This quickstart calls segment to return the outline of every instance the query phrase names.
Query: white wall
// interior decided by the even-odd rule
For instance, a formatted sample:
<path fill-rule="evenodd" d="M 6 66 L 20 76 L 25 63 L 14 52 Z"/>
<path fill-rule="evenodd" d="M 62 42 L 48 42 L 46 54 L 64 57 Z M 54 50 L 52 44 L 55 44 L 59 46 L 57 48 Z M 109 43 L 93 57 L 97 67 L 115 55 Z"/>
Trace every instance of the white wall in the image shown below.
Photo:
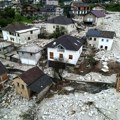
<path fill-rule="evenodd" d="M 28 40 L 29 42 L 28 38 L 29 36 L 31 41 L 32 40 L 38 39 L 38 34 L 40 34 L 40 30 L 38 29 L 35 30 L 34 29 L 32 35 L 30 31 L 33 31 L 31 30 L 26 32 L 16 32 L 15 31 L 14 35 L 9 35 L 11 34 L 7 31 L 2 30 L 4 31 L 2 31 L 4 41 L 5 40 L 10 41 L 14 43 L 23 44 L 27 43 Z M 18 34 L 18 33 L 19 33 L 19 37 Z"/>
<path fill-rule="evenodd" d="M 31 54 L 33 55 L 31 57 L 30 53 L 25 53 L 25 51 L 23 55 L 22 52 L 18 52 L 19 54 L 19 58 L 22 64 L 35 65 L 37 64 L 41 56 L 41 53 L 40 52 L 35 54 Z"/>
<path fill-rule="evenodd" d="M 113 39 L 107 38 L 103 38 L 90 37 L 91 38 L 92 38 L 92 40 L 87 39 L 88 45 L 93 46 L 97 49 L 104 49 L 105 51 L 105 46 L 107 46 L 107 50 L 111 50 L 113 42 Z M 94 38 L 96 38 L 96 42 L 94 39 Z M 103 48 L 100 47 L 103 46 Z M 101 40 L 103 39 L 103 41 Z"/>
<path fill-rule="evenodd" d="M 58 0 L 46 0 L 46 5 L 58 5 Z"/>
<path fill-rule="evenodd" d="M 71 64 L 76 65 L 77 62 L 80 56 L 82 51 L 82 46 L 78 51 L 74 51 L 66 50 L 64 52 L 60 52 L 56 49 L 58 48 L 48 48 L 47 51 L 48 60 L 53 61 L 54 61 L 58 60 L 59 62 L 59 54 L 63 54 L 63 57 L 64 61 L 62 62 Z M 50 56 L 50 52 L 53 52 L 54 54 L 54 59 L 51 59 Z M 73 59 L 69 59 L 69 55 L 73 55 Z"/>
<path fill-rule="evenodd" d="M 72 31 L 76 30 L 76 28 L 74 24 L 64 25 L 56 24 L 52 24 L 46 23 L 46 31 L 49 33 L 53 33 L 56 29 L 57 26 L 65 27 L 68 33 L 72 32 Z"/>

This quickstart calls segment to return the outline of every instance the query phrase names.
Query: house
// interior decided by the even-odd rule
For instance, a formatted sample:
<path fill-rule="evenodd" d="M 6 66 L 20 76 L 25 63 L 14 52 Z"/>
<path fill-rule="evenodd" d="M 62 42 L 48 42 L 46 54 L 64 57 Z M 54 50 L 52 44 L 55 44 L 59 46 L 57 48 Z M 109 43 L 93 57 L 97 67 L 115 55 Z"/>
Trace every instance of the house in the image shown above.
<path fill-rule="evenodd" d="M 0 60 L 0 90 L 1 90 L 5 81 L 8 80 L 7 70 L 3 64 L 2 64 Z"/>
<path fill-rule="evenodd" d="M 30 4 L 26 4 L 22 6 L 22 12 L 21 10 L 22 14 L 22 15 L 30 17 L 37 16 L 38 16 L 40 11 L 38 7 L 34 5 Z"/>
<path fill-rule="evenodd" d="M 98 10 L 106 12 L 105 11 L 105 7 L 99 4 L 97 5 L 96 5 L 91 9 L 94 10 Z"/>
<path fill-rule="evenodd" d="M 85 43 L 85 39 L 81 38 L 81 39 L 68 35 L 64 35 L 60 37 L 47 45 L 46 44 L 47 52 L 48 61 L 54 61 L 61 62 L 69 64 L 76 65 L 77 62 L 82 52 L 83 44 Z"/>
<path fill-rule="evenodd" d="M 17 49 L 17 53 L 19 54 L 19 58 L 22 64 L 34 65 L 38 64 L 39 60 L 41 56 L 41 50 L 43 49 L 38 46 L 34 44 L 32 44 L 30 45 L 21 47 L 21 49 L 20 47 L 18 51 Z"/>
<path fill-rule="evenodd" d="M 14 87 L 15 85 L 16 93 L 18 94 L 25 98 L 30 99 L 30 98 L 33 94 L 37 94 L 37 97 L 40 99 L 46 94 L 52 84 L 52 80 L 49 76 L 45 74 L 36 66 L 26 71 L 22 74 L 15 78 L 13 81 Z"/>
<path fill-rule="evenodd" d="M 58 16 L 63 15 L 63 9 L 58 6 L 54 5 L 46 5 L 40 9 L 40 13 L 43 15 L 48 14 L 46 15 L 53 16 Z"/>
<path fill-rule="evenodd" d="M 91 24 L 98 25 L 102 24 L 103 20 L 104 20 L 105 14 L 103 11 L 99 10 L 93 10 L 91 11 L 85 15 L 84 14 L 83 21 L 85 24 Z"/>
<path fill-rule="evenodd" d="M 89 29 L 87 33 L 86 34 L 88 45 L 96 48 L 97 49 L 111 50 L 115 35 L 115 32 L 113 31 L 103 31 L 96 29 Z"/>
<path fill-rule="evenodd" d="M 11 7 L 12 4 L 11 1 L 0 1 L 0 10 L 3 10 L 8 7 Z"/>
<path fill-rule="evenodd" d="M 54 5 L 58 6 L 59 3 L 58 0 L 46 0 L 46 5 Z"/>
<path fill-rule="evenodd" d="M 74 24 L 73 20 L 64 16 L 58 16 L 51 19 L 48 19 L 45 23 L 46 27 L 45 28 L 48 33 L 53 33 L 56 29 L 56 27 L 64 27 L 67 31 L 69 33 L 76 30 L 76 26 Z"/>
<path fill-rule="evenodd" d="M 14 44 L 10 42 L 6 41 L 0 41 L 0 54 L 5 54 L 10 52 L 14 50 Z"/>
<path fill-rule="evenodd" d="M 28 25 L 27 25 L 20 23 L 16 23 L 14 24 L 9 24 L 5 27 L 2 29 L 3 39 L 6 41 L 8 41 L 19 44 L 24 44 L 31 40 L 34 40 L 39 38 L 40 30 L 39 28 Z"/>
<path fill-rule="evenodd" d="M 91 10 L 90 5 L 86 4 L 87 3 L 78 2 L 74 1 L 73 3 L 72 1 L 71 8 L 71 14 L 76 15 L 74 16 L 79 16 L 87 14 L 90 10 Z"/>

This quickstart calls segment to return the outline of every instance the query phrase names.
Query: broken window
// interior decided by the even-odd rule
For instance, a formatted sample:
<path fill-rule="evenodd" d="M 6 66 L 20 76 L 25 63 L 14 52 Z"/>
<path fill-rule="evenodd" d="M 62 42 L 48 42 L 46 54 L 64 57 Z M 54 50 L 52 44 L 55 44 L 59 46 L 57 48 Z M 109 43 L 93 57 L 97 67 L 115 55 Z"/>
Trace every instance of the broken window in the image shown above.
<path fill-rule="evenodd" d="M 54 59 L 54 55 L 53 52 L 50 52 L 50 59 Z"/>
<path fill-rule="evenodd" d="M 17 81 L 17 85 L 19 88 L 19 83 Z"/>
<path fill-rule="evenodd" d="M 73 59 L 73 56 L 71 55 L 69 55 L 69 59 Z"/>
<path fill-rule="evenodd" d="M 101 44 L 100 48 L 102 49 L 103 47 Z"/>
<path fill-rule="evenodd" d="M 24 89 L 24 85 L 22 85 L 22 89 Z"/>

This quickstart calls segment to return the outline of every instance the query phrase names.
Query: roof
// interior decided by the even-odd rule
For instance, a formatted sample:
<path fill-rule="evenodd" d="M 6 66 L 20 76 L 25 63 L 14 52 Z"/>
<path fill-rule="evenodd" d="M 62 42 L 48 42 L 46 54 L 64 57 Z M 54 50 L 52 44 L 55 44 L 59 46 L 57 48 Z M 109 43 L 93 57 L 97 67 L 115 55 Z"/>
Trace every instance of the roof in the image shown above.
<path fill-rule="evenodd" d="M 29 86 L 28 87 L 33 91 L 37 93 L 41 92 L 43 89 L 47 87 L 47 86 L 52 84 L 52 79 L 47 75 L 45 74 L 42 76 Z"/>
<path fill-rule="evenodd" d="M 37 53 L 41 51 L 43 49 L 38 46 L 39 45 L 33 44 L 29 44 L 31 45 L 21 47 L 18 51 L 19 52 L 34 53 Z"/>
<path fill-rule="evenodd" d="M 26 71 L 22 74 L 19 76 L 27 85 L 31 85 L 30 84 L 38 79 L 43 75 L 44 75 L 43 71 L 42 71 L 36 66 Z"/>
<path fill-rule="evenodd" d="M 87 37 L 101 37 L 114 39 L 112 38 L 115 36 L 115 32 L 113 31 L 103 31 L 96 29 L 89 29 L 87 33 L 86 34 Z"/>
<path fill-rule="evenodd" d="M 0 62 L 0 75 L 1 75 L 7 72 L 7 70 L 4 65 Z"/>
<path fill-rule="evenodd" d="M 71 4 L 74 6 L 78 7 L 82 6 L 89 7 L 90 5 L 89 4 L 77 1 L 75 1 Z"/>
<path fill-rule="evenodd" d="M 31 88 L 29 89 L 37 93 L 41 92 L 43 89 L 52 84 L 52 80 L 49 76 L 45 74 L 36 66 L 37 67 L 34 67 L 25 72 L 19 76 L 27 85 L 28 88 Z"/>
<path fill-rule="evenodd" d="M 59 16 L 55 17 L 46 21 L 46 23 L 57 24 L 66 25 L 70 24 L 74 24 L 72 20 L 73 19 L 68 18 L 64 16 Z"/>
<path fill-rule="evenodd" d="M 9 24 L 5 27 L 1 30 L 3 30 L 7 31 L 14 32 L 21 30 L 29 29 L 33 26 L 23 24 L 21 23 L 16 23 L 12 24 Z"/>
<path fill-rule="evenodd" d="M 95 16 L 99 18 L 101 17 L 105 17 L 105 13 L 103 11 L 99 10 L 93 10 L 89 13 L 91 13 Z"/>
<path fill-rule="evenodd" d="M 68 35 L 64 35 L 62 36 L 48 44 L 46 46 L 47 48 L 51 47 L 49 48 L 54 48 L 59 45 L 62 45 L 65 49 L 74 51 L 78 51 L 81 46 L 85 43 L 85 39 L 81 38 L 82 39 L 78 38 Z"/>
<path fill-rule="evenodd" d="M 55 8 L 58 6 L 55 5 L 46 5 L 40 9 L 40 12 L 55 12 Z"/>

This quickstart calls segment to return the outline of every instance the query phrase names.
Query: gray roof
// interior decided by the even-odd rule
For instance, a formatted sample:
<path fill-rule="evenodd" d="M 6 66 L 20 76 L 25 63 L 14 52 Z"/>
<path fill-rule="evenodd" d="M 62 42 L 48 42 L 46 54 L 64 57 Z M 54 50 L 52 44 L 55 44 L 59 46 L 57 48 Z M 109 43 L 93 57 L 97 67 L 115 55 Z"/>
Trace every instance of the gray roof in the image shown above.
<path fill-rule="evenodd" d="M 32 27 L 33 26 L 23 24 L 21 23 L 15 23 L 13 24 L 9 24 L 5 27 L 1 30 L 3 30 L 11 32 L 16 32 L 16 31 L 28 29 Z"/>
<path fill-rule="evenodd" d="M 57 39 L 53 41 L 47 45 L 45 46 L 49 48 L 50 46 L 50 48 L 54 48 L 59 45 L 62 45 L 65 49 L 74 51 L 78 51 L 82 45 L 86 42 L 86 40 L 82 38 L 80 38 L 82 39 L 78 38 L 68 35 L 64 35 L 62 36 Z"/>
<path fill-rule="evenodd" d="M 28 86 L 31 90 L 37 93 L 39 93 L 40 92 L 48 86 L 52 84 L 52 79 L 47 75 L 45 74 L 42 76 L 33 83 L 32 84 Z"/>
<path fill-rule="evenodd" d="M 99 18 L 101 17 L 105 17 L 105 13 L 103 11 L 99 10 L 93 10 L 89 13 L 91 13 L 95 16 Z"/>
<path fill-rule="evenodd" d="M 7 72 L 7 70 L 4 65 L 0 62 L 0 75 L 1 75 Z"/>
<path fill-rule="evenodd" d="M 66 25 L 70 24 L 74 24 L 72 20 L 73 19 L 68 18 L 64 16 L 59 16 L 55 17 L 46 21 L 46 23 L 57 24 Z"/>
<path fill-rule="evenodd" d="M 115 32 L 113 31 L 103 31 L 96 29 L 89 29 L 87 33 L 86 34 L 87 37 L 98 37 L 109 38 L 113 39 L 114 35 L 115 37 Z"/>
<path fill-rule="evenodd" d="M 31 53 L 37 53 L 41 51 L 42 49 L 42 48 L 35 44 L 29 44 L 31 45 L 23 46 L 20 48 L 18 48 L 20 49 L 16 51 L 20 52 Z"/>
<path fill-rule="evenodd" d="M 42 70 L 41 70 L 36 66 L 28 70 L 19 76 L 27 85 L 28 88 L 31 88 L 29 89 L 37 93 L 41 92 L 43 89 L 52 84 L 52 80 L 48 75 L 44 74 Z"/>

